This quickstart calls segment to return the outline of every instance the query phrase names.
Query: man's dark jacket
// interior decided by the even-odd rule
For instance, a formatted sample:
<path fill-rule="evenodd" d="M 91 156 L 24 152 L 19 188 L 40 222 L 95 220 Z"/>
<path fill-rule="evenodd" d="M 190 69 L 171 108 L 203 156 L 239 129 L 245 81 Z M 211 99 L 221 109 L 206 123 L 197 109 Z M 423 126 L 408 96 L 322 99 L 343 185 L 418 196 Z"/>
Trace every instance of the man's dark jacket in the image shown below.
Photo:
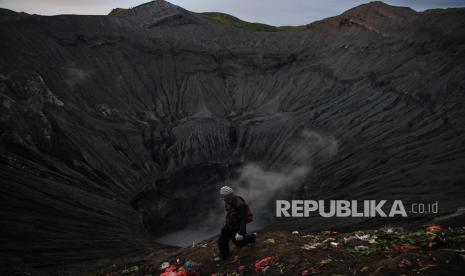
<path fill-rule="evenodd" d="M 247 215 L 248 211 L 248 207 L 245 201 L 241 196 L 235 196 L 231 199 L 225 201 L 225 206 L 227 214 L 226 215 L 226 226 L 233 228 L 238 228 L 237 234 L 244 235 L 246 234 Z"/>

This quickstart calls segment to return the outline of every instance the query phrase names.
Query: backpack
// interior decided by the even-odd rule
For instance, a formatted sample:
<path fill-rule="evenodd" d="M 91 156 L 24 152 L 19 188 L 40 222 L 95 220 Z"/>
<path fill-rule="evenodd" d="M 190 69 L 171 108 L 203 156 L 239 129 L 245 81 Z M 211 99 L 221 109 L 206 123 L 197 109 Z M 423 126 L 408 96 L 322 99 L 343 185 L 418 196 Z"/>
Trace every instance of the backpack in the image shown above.
<path fill-rule="evenodd" d="M 253 214 L 249 206 L 247 205 L 246 204 L 247 208 L 247 223 L 251 223 L 253 220 Z M 238 197 L 241 198 L 245 203 L 245 201 L 242 197 Z"/>
<path fill-rule="evenodd" d="M 247 223 L 251 223 L 253 220 L 253 214 L 249 206 L 247 206 Z"/>
<path fill-rule="evenodd" d="M 247 220 L 246 218 L 247 223 L 251 223 L 253 220 L 253 214 L 249 206 L 247 205 L 246 204 L 247 208 Z M 229 204 L 225 202 L 225 208 L 227 209 L 231 208 Z M 241 197 L 239 195 L 238 198 L 239 198 L 244 202 L 246 201 Z"/>

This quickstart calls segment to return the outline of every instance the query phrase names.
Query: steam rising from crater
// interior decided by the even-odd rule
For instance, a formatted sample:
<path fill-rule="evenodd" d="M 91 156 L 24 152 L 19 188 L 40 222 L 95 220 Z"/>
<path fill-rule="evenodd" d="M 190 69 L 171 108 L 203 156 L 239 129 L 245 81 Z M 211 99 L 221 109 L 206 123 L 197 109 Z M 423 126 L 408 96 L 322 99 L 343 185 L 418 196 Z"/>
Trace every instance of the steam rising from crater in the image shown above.
<path fill-rule="evenodd" d="M 238 179 L 233 180 L 231 184 L 237 194 L 243 196 L 247 201 L 252 210 L 257 214 L 256 221 L 257 227 L 262 227 L 267 223 L 274 212 L 268 206 L 271 201 L 275 199 L 282 192 L 305 183 L 305 178 L 312 172 L 313 164 L 316 160 L 326 161 L 337 153 L 338 145 L 334 137 L 328 135 L 320 134 L 311 130 L 303 130 L 300 138 L 298 142 L 288 146 L 285 159 L 291 165 L 281 164 L 281 169 L 277 170 L 273 169 L 268 169 L 264 166 L 253 163 L 246 164 L 240 171 Z"/>
<path fill-rule="evenodd" d="M 338 144 L 334 136 L 322 134 L 312 130 L 304 129 L 299 136 L 287 145 L 286 150 L 282 155 L 279 164 L 261 164 L 254 162 L 247 163 L 237 171 L 237 177 L 218 184 L 218 188 L 224 184 L 232 186 L 236 194 L 242 196 L 247 202 L 254 214 L 254 221 L 247 226 L 248 232 L 262 228 L 272 221 L 274 212 L 269 206 L 272 201 L 281 193 L 289 189 L 304 184 L 307 176 L 311 173 L 314 162 L 321 161 L 327 161 L 337 153 L 338 148 Z M 197 224 L 191 225 L 180 231 L 162 237 L 158 241 L 164 243 L 185 246 L 206 239 L 219 233 L 221 227 L 224 222 L 224 209 L 221 203 L 212 204 L 210 211 L 205 216 L 201 216 L 201 221 Z"/>

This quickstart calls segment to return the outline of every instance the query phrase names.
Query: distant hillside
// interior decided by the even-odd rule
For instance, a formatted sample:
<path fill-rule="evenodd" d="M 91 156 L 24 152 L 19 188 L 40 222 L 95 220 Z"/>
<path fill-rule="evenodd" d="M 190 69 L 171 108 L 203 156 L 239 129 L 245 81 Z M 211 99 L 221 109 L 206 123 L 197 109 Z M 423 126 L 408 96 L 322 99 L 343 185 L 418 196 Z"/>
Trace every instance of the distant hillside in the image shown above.
<path fill-rule="evenodd" d="M 274 26 L 261 23 L 244 21 L 234 16 L 225 13 L 217 12 L 203 12 L 199 13 L 189 12 L 192 14 L 210 23 L 217 25 L 232 27 L 243 29 L 251 31 L 275 32 L 280 31 L 289 31 L 304 30 L 306 26 Z M 131 9 L 119 8 L 114 8 L 108 15 L 119 15 L 130 10 Z"/>

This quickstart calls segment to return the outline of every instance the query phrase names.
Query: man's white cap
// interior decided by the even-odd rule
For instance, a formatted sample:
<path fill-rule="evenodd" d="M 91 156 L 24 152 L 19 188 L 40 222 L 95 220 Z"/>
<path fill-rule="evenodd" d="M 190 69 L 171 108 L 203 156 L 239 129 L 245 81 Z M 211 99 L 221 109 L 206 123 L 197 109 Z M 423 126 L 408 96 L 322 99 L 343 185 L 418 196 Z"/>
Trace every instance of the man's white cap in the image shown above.
<path fill-rule="evenodd" d="M 233 195 L 233 189 L 231 187 L 227 186 L 224 186 L 220 188 L 220 196 L 223 198 L 228 197 L 232 195 Z"/>

